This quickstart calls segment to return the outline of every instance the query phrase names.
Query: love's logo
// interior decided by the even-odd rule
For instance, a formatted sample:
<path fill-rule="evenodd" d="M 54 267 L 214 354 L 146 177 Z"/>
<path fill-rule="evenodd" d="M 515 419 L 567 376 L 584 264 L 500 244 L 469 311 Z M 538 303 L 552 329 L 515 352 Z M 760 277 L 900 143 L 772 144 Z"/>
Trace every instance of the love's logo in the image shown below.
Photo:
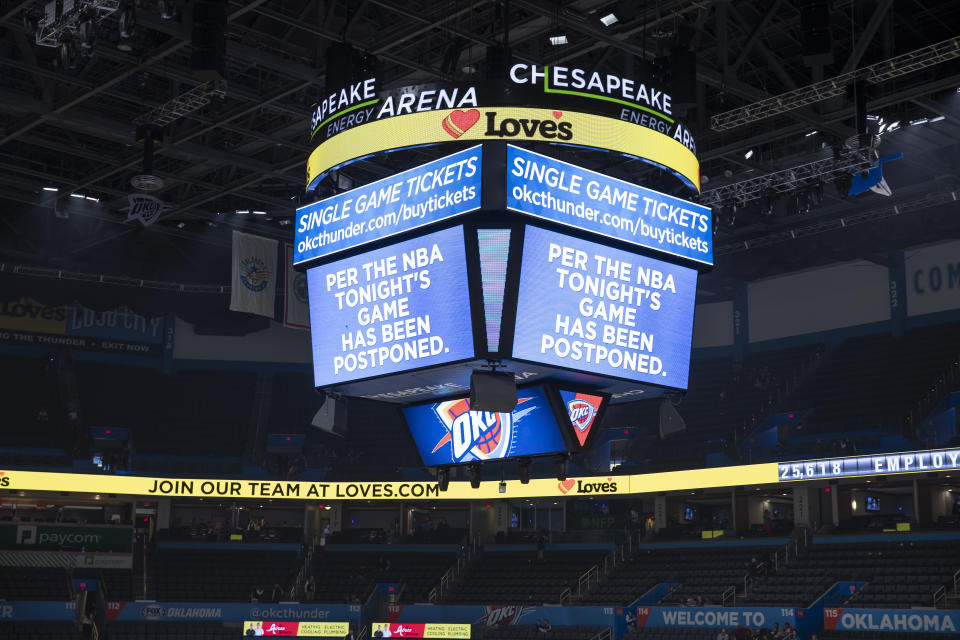
<path fill-rule="evenodd" d="M 478 109 L 470 109 L 468 110 L 457 110 L 453 111 L 442 120 L 441 125 L 445 132 L 455 139 L 459 138 L 479 121 L 480 113 Z"/>

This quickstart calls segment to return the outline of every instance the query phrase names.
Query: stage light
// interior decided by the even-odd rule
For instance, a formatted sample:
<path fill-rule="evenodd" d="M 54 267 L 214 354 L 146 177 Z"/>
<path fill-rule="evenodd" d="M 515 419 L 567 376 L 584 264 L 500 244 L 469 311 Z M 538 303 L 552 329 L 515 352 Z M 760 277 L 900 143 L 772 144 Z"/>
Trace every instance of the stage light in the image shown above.
<path fill-rule="evenodd" d="M 236 210 L 235 213 L 241 215 L 248 214 L 251 212 L 248 210 Z"/>
<path fill-rule="evenodd" d="M 44 192 L 45 191 L 52 192 L 58 192 L 58 188 L 56 187 L 43 187 Z"/>
<path fill-rule="evenodd" d="M 913 126 L 927 123 L 928 122 L 928 118 L 923 117 L 925 118 L 921 118 L 910 121 L 908 125 Z"/>
<path fill-rule="evenodd" d="M 174 18 L 174 13 L 172 3 L 167 0 L 160 0 L 158 4 L 159 6 L 159 11 L 161 19 L 168 20 Z"/>
<path fill-rule="evenodd" d="M 559 46 L 568 44 L 568 37 L 564 34 L 557 34 L 559 35 L 550 36 L 549 40 L 552 46 Z"/>
<path fill-rule="evenodd" d="M 887 126 L 886 123 L 881 123 L 878 132 L 879 134 L 883 134 Z"/>
<path fill-rule="evenodd" d="M 744 154 L 744 158 L 749 160 L 749 159 L 753 157 L 754 153 L 754 149 L 750 149 Z"/>
<path fill-rule="evenodd" d="M 128 5 L 119 11 L 118 28 L 120 37 L 125 39 L 133 36 L 136 27 L 135 16 L 135 10 L 132 5 Z"/>
<path fill-rule="evenodd" d="M 890 123 L 887 128 L 887 132 L 891 132 L 899 128 L 900 124 L 900 121 L 895 121 L 891 123 Z"/>
<path fill-rule="evenodd" d="M 278 221 L 279 225 L 283 226 L 287 226 L 291 224 L 291 220 L 288 218 L 283 218 Z"/>
<path fill-rule="evenodd" d="M 251 212 L 255 215 L 266 215 L 266 212 L 264 211 L 259 210 L 255 210 Z"/>
<path fill-rule="evenodd" d="M 774 200 L 774 193 L 769 191 L 763 193 L 760 198 L 760 213 L 764 216 L 770 216 L 773 214 Z"/>
<path fill-rule="evenodd" d="M 438 487 L 441 492 L 447 491 L 449 484 L 449 476 L 450 472 L 448 468 L 439 468 L 437 471 L 437 479 Z"/>
<path fill-rule="evenodd" d="M 605 15 L 600 18 L 600 22 L 606 27 L 608 27 L 618 22 L 619 22 L 619 18 L 612 12 Z"/>
<path fill-rule="evenodd" d="M 810 137 L 817 134 L 819 132 L 816 130 L 814 130 L 810 132 L 806 134 L 805 133 L 805 137 Z"/>
<path fill-rule="evenodd" d="M 467 471 L 471 486 L 474 489 L 479 488 L 482 477 L 482 466 L 478 461 L 468 464 Z"/>
<path fill-rule="evenodd" d="M 86 200 L 92 201 L 96 203 L 99 203 L 99 198 L 98 198 L 91 196 L 86 196 Z"/>
<path fill-rule="evenodd" d="M 566 454 L 560 454 L 556 456 L 554 461 L 555 473 L 557 480 L 561 482 L 567 480 L 568 466 L 568 459 Z"/>
<path fill-rule="evenodd" d="M 945 119 L 945 115 L 939 115 L 935 117 L 928 120 L 929 123 L 932 123 L 941 121 Z"/>
<path fill-rule="evenodd" d="M 77 198 L 82 199 L 86 197 L 82 194 L 78 193 L 71 193 L 70 196 L 74 198 Z"/>
<path fill-rule="evenodd" d="M 176 224 L 176 226 L 178 229 L 182 229 L 186 226 L 184 222 L 181 221 Z"/>

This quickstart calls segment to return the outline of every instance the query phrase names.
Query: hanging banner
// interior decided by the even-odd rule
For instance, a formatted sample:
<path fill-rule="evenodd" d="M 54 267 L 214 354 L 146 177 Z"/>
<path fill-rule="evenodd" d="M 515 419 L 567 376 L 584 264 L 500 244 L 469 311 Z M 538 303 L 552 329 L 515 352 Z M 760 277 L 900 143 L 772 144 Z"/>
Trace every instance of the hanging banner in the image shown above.
<path fill-rule="evenodd" d="M 293 269 L 294 247 L 291 243 L 285 243 L 285 293 L 283 325 L 292 328 L 309 330 L 310 326 L 309 319 L 308 290 L 307 277 L 305 273 Z"/>
<path fill-rule="evenodd" d="M 273 318 L 277 280 L 277 240 L 234 231 L 232 243 L 232 274 L 230 310 L 255 314 Z"/>

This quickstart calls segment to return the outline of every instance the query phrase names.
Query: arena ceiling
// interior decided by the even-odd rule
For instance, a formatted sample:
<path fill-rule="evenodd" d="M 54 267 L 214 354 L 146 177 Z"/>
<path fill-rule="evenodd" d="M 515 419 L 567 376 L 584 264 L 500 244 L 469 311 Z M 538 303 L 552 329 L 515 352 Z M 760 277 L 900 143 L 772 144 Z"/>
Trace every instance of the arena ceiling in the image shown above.
<path fill-rule="evenodd" d="M 6 210 L 0 217 L 0 262 L 192 282 L 227 283 L 230 231 L 238 227 L 285 240 L 293 236 L 289 221 L 301 201 L 310 107 L 323 93 L 327 46 L 344 41 L 379 57 L 387 87 L 439 80 L 464 80 L 484 60 L 486 47 L 502 42 L 505 20 L 514 59 L 638 74 L 649 73 L 678 46 L 697 53 L 697 100 L 685 114 L 696 135 L 706 190 L 826 158 L 855 133 L 853 100 L 843 95 L 720 132 L 711 128 L 711 116 L 960 36 L 960 2 L 924 0 L 833 0 L 830 5 L 833 61 L 810 66 L 802 56 L 798 3 L 781 0 L 696 1 L 524 0 L 229 0 L 225 96 L 170 123 L 156 148 L 153 171 L 165 184 L 156 194 L 171 207 L 157 223 L 147 228 L 126 219 L 131 177 L 141 173 L 143 152 L 136 138 L 136 119 L 201 84 L 191 70 L 190 3 L 177 0 L 172 19 L 161 19 L 159 1 L 138 0 L 135 32 L 121 51 L 117 12 L 98 23 L 92 56 L 80 55 L 64 67 L 57 48 L 36 45 L 32 21 L 43 14 L 45 1 L 0 1 L 0 197 Z M 952 59 L 869 86 L 868 113 L 904 124 L 880 139 L 879 155 L 903 151 L 904 159 L 890 163 L 884 173 L 894 195 L 867 194 L 842 200 L 828 184 L 822 203 L 805 215 L 788 215 L 782 205 L 767 217 L 752 202 L 718 226 L 716 296 L 735 278 L 778 271 L 773 259 L 815 244 L 836 244 L 824 259 L 881 257 L 893 242 L 924 242 L 959 233 L 953 193 L 960 195 L 960 59 Z M 600 154 L 583 153 L 582 162 L 624 177 L 649 179 L 650 168 Z M 355 184 L 392 173 L 396 160 L 384 155 L 343 170 Z M 598 18 L 613 10 L 619 22 L 605 27 Z M 548 36 L 565 33 L 569 43 L 553 47 Z M 263 210 L 264 215 L 238 215 L 237 210 Z M 72 192 L 97 200 L 70 198 Z"/>

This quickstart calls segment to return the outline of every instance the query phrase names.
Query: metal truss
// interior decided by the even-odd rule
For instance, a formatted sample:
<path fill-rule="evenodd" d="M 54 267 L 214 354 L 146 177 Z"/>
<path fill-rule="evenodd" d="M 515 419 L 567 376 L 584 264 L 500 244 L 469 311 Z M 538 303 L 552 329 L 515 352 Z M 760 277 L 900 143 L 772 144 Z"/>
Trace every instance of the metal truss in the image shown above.
<path fill-rule="evenodd" d="M 829 182 L 846 175 L 873 167 L 875 153 L 869 147 L 862 150 L 845 149 L 837 156 L 819 160 L 703 191 L 699 201 L 702 205 L 713 206 L 729 203 L 740 205 L 752 200 L 759 199 L 762 195 L 786 193 L 821 183 Z"/>
<path fill-rule="evenodd" d="M 78 28 L 82 18 L 87 17 L 97 22 L 118 10 L 120 5 L 120 0 L 64 0 L 60 15 L 57 15 L 55 2 L 48 2 L 44 16 L 39 22 L 35 35 L 35 43 L 40 46 L 55 47 L 59 46 L 64 39 L 74 34 Z"/>
<path fill-rule="evenodd" d="M 960 57 L 960 37 L 953 38 L 847 73 L 712 116 L 711 127 L 714 131 L 724 131 L 762 120 L 835 97 L 845 95 L 848 85 L 861 80 L 876 84 L 945 62 Z"/>
<path fill-rule="evenodd" d="M 138 117 L 133 120 L 134 125 L 153 125 L 157 127 L 163 127 L 209 104 L 213 97 L 223 98 L 226 94 L 226 81 L 222 79 L 216 79 L 204 83 L 158 106 L 149 112 Z"/>
<path fill-rule="evenodd" d="M 960 191 L 944 191 L 937 193 L 929 193 L 910 200 L 827 220 L 822 220 L 787 230 L 768 234 L 755 239 L 733 242 L 717 247 L 716 252 L 718 256 L 727 255 L 776 244 L 783 242 L 837 230 L 898 215 L 909 213 L 952 202 L 960 201 Z"/>

